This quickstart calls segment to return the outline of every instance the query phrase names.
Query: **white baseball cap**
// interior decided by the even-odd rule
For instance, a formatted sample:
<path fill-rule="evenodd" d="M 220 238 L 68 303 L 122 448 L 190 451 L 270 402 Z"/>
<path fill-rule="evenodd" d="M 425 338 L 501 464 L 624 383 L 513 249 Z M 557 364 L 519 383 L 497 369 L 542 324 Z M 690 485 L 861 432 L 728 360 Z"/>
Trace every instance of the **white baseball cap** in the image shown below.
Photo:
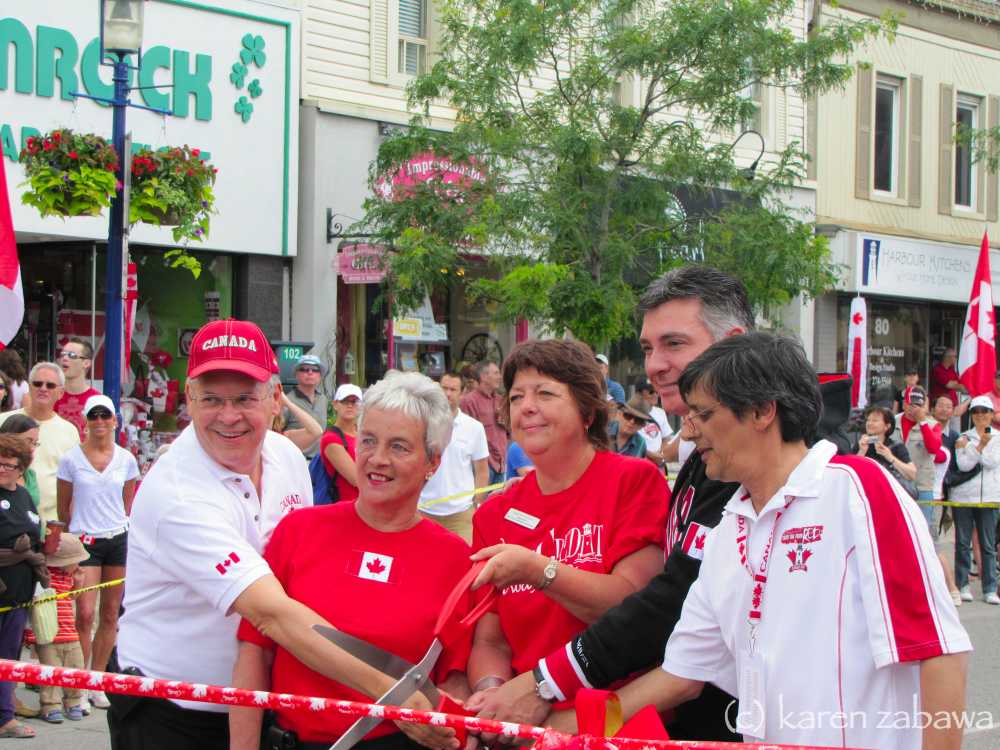
<path fill-rule="evenodd" d="M 603 354 L 597 354 L 595 358 L 597 361 L 602 363 L 609 366 L 609 360 L 607 356 Z"/>
<path fill-rule="evenodd" d="M 995 412 L 995 408 L 992 399 L 987 395 L 981 395 L 973 398 L 970 402 L 969 409 L 984 408 Z"/>
<path fill-rule="evenodd" d="M 114 415 L 116 412 L 113 402 L 108 396 L 101 394 L 90 396 L 85 403 L 83 411 L 84 416 L 88 416 L 92 409 L 100 407 L 106 408 L 108 410 Z"/>
<path fill-rule="evenodd" d="M 351 396 L 357 397 L 358 401 L 363 401 L 363 392 L 356 384 L 346 383 L 341 385 L 336 389 L 333 400 L 336 401 L 342 401 Z"/>

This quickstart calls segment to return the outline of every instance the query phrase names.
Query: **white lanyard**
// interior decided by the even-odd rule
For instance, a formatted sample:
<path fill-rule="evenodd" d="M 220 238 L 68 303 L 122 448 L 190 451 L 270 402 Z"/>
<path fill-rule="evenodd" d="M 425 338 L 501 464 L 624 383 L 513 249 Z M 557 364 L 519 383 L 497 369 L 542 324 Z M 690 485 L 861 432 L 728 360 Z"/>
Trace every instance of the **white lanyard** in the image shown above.
<path fill-rule="evenodd" d="M 746 518 L 742 516 L 737 516 L 738 532 L 736 542 L 742 564 L 747 571 L 753 584 L 751 604 L 748 614 L 749 633 L 748 638 L 749 650 L 751 654 L 756 652 L 757 632 L 762 620 L 762 607 L 764 594 L 768 578 L 767 573 L 770 556 L 778 524 L 783 514 L 796 498 L 792 497 L 786 503 L 784 508 L 776 512 L 769 538 L 764 549 L 760 565 L 756 573 L 749 559 L 749 543 Z"/>

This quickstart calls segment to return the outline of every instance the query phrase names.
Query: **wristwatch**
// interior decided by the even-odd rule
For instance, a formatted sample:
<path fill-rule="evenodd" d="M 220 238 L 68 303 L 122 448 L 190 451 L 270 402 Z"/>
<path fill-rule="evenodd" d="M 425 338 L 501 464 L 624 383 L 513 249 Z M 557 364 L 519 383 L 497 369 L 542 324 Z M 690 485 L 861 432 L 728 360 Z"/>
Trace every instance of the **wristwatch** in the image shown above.
<path fill-rule="evenodd" d="M 553 556 L 543 570 L 541 582 L 536 587 L 537 590 L 542 590 L 550 586 L 555 579 L 557 574 L 557 567 L 558 563 L 555 557 Z"/>
<path fill-rule="evenodd" d="M 535 690 L 537 695 L 543 700 L 550 702 L 555 701 L 557 697 L 553 688 L 545 679 L 539 667 L 535 666 L 533 669 L 533 674 L 535 682 Z"/>

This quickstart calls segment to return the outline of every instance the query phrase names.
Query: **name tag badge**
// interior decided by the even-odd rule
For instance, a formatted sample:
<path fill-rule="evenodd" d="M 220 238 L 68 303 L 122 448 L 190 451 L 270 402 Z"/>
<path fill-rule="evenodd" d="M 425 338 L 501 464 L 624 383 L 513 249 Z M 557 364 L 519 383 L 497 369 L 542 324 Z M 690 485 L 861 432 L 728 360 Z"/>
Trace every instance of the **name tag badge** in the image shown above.
<path fill-rule="evenodd" d="M 534 530 L 538 525 L 541 519 L 511 507 L 504 517 L 504 519 L 530 530 Z"/>
<path fill-rule="evenodd" d="M 740 668 L 738 689 L 739 707 L 736 723 L 736 731 L 746 736 L 761 740 L 765 739 L 765 719 L 766 715 L 765 690 L 765 669 L 763 655 L 758 651 L 752 654 L 744 650 Z"/>

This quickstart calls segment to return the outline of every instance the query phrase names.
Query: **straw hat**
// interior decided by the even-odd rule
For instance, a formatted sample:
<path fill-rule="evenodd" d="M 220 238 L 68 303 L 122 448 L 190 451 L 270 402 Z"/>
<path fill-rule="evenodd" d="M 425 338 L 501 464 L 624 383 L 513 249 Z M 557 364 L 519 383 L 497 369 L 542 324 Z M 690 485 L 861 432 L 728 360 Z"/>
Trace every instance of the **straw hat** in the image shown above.
<path fill-rule="evenodd" d="M 46 565 L 52 567 L 63 567 L 79 563 L 88 559 L 90 555 L 85 549 L 83 544 L 78 537 L 70 533 L 63 533 L 60 537 L 59 545 L 55 553 L 46 556 Z"/>

